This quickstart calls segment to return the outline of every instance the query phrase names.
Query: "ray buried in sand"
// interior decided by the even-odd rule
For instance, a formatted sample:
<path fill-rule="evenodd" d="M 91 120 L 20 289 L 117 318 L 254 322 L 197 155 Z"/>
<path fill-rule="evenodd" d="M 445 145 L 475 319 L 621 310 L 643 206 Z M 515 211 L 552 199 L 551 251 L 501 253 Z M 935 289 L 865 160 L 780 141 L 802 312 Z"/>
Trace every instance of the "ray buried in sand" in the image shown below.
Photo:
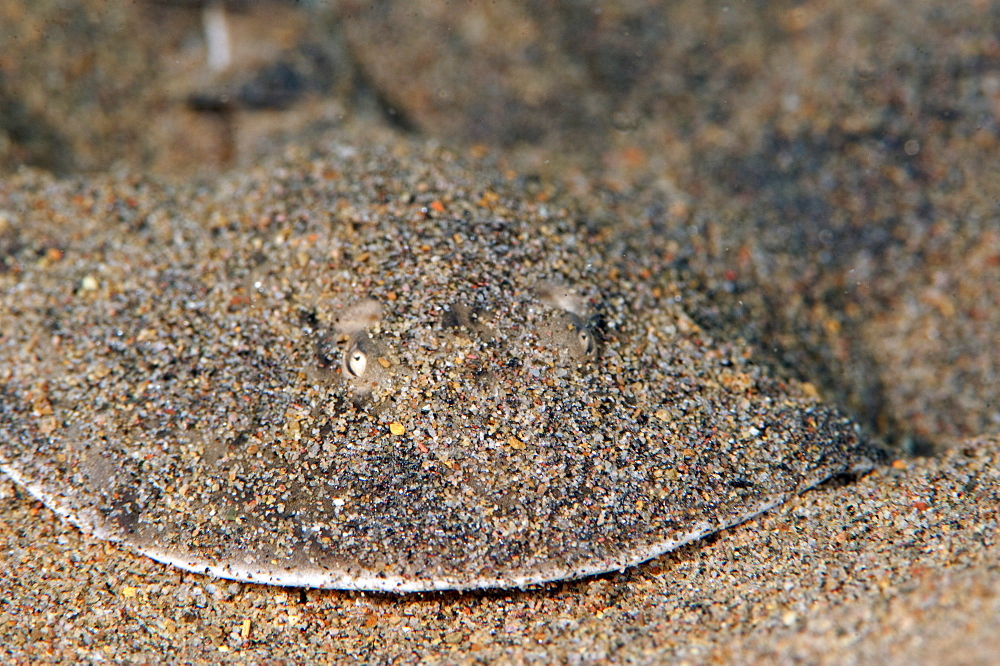
<path fill-rule="evenodd" d="M 108 180 L 102 185 L 26 176 L 4 232 L 0 456 L 3 471 L 61 515 L 87 531 L 173 565 L 226 578 L 283 585 L 398 591 L 522 586 L 622 569 L 741 522 L 834 475 L 869 469 L 879 457 L 844 414 L 819 402 L 809 387 L 771 376 L 743 344 L 700 326 L 685 305 L 683 274 L 661 252 L 643 251 L 612 223 L 595 221 L 552 194 L 526 191 L 518 181 L 441 153 L 405 168 L 389 154 L 331 146 L 216 181 L 211 189 Z"/>

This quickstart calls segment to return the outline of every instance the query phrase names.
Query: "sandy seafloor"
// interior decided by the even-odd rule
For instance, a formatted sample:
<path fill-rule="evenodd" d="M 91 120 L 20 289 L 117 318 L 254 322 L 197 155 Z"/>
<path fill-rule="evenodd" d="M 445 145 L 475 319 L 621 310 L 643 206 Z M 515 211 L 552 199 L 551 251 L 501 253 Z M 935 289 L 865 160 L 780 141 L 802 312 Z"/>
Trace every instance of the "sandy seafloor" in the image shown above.
<path fill-rule="evenodd" d="M 745 524 L 622 573 L 516 592 L 397 596 L 274 588 L 221 581 L 181 572 L 80 534 L 5 479 L 0 482 L 0 662 L 218 662 L 301 661 L 574 662 L 995 663 L 1000 650 L 1000 503 L 998 382 L 1000 326 L 1000 52 L 998 3 L 949 4 L 923 0 L 841 9 L 832 3 L 772 3 L 766 8 L 682 1 L 672 5 L 666 40 L 656 30 L 615 32 L 616 21 L 636 27 L 652 3 L 631 3 L 588 26 L 590 51 L 575 53 L 551 28 L 559 15 L 437 16 L 438 28 L 479 26 L 516 20 L 522 37 L 556 44 L 535 70 L 520 61 L 524 96 L 553 102 L 541 115 L 490 101 L 496 127 L 517 121 L 532 142 L 532 119 L 576 112 L 575 95 L 585 89 L 591 120 L 613 114 L 615 128 L 592 147 L 604 188 L 627 200 L 635 182 L 687 203 L 662 213 L 664 228 L 691 229 L 691 266 L 719 300 L 721 325 L 737 322 L 754 343 L 778 338 L 783 359 L 895 448 L 894 463 L 860 478 L 833 481 Z M 216 116 L 198 116 L 176 101 L 192 90 L 174 90 L 183 72 L 156 78 L 167 48 L 180 44 L 179 68 L 198 66 L 196 15 L 135 41 L 118 39 L 143 24 L 123 5 L 108 22 L 101 3 L 83 2 L 65 22 L 62 3 L 3 2 L 0 100 L 5 126 L 3 169 L 26 163 L 61 173 L 203 165 L 239 167 L 253 159 L 226 163 Z M 454 133 L 490 145 L 476 101 L 421 94 L 456 81 L 446 69 L 469 61 L 467 52 L 440 54 L 409 70 L 403 38 L 385 39 L 387 17 L 341 17 L 356 57 L 412 128 L 432 136 Z M 350 126 L 334 119 L 351 103 L 336 97 L 334 103 L 240 118 L 240 131 L 267 119 L 287 128 L 301 115 L 319 114 L 351 140 Z M 644 63 L 628 90 L 599 84 L 618 70 L 602 68 L 601 54 L 613 52 L 609 63 Z M 75 30 L 92 35 L 85 58 L 52 38 Z M 494 59 L 478 71 L 506 68 L 502 47 L 524 43 L 480 44 Z M 546 147 L 541 140 L 523 164 L 546 164 Z M 591 81 L 573 67 L 597 62 Z M 642 62 L 629 55 L 637 43 L 650 53 Z M 25 118 L 32 118 L 37 133 L 24 140 Z M 561 178 L 589 182 L 570 168 Z M 910 457 L 912 451 L 939 451 L 933 457 Z"/>

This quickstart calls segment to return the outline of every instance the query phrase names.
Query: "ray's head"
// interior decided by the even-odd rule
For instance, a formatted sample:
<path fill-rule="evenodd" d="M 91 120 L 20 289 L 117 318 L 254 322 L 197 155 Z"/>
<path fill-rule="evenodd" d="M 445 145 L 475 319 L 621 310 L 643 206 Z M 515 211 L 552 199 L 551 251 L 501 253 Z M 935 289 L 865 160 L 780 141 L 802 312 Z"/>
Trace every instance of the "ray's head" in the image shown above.
<path fill-rule="evenodd" d="M 314 367 L 327 381 L 351 395 L 357 405 L 399 402 L 396 396 L 449 394 L 447 404 L 474 403 L 534 383 L 552 382 L 553 377 L 568 379 L 594 370 L 598 360 L 600 333 L 594 307 L 568 287 L 545 283 L 535 290 L 512 294 L 508 301 L 476 306 L 461 301 L 440 302 L 421 315 L 397 314 L 392 307 L 399 299 L 384 304 L 369 298 L 345 306 L 326 330 L 318 332 L 315 346 Z"/>

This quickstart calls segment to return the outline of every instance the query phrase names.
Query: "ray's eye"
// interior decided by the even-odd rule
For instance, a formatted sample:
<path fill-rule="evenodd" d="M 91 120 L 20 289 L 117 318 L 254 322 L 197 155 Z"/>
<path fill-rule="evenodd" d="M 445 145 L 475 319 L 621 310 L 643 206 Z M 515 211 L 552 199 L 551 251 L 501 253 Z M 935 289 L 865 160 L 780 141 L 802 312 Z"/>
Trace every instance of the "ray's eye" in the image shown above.
<path fill-rule="evenodd" d="M 578 332 L 578 340 L 585 356 L 589 356 L 588 357 L 593 355 L 596 349 L 596 347 L 593 335 L 587 328 L 581 328 Z"/>
<path fill-rule="evenodd" d="M 352 346 L 348 351 L 345 361 L 345 368 L 348 373 L 355 378 L 359 378 L 365 373 L 367 366 L 368 358 L 366 353 L 356 346 Z"/>

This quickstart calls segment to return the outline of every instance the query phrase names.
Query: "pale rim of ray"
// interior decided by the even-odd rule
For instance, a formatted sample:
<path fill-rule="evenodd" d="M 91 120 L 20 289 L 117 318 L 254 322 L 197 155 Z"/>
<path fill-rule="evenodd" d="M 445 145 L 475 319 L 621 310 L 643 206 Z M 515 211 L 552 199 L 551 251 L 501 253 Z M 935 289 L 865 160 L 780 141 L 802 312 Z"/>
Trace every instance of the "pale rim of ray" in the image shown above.
<path fill-rule="evenodd" d="M 763 502 L 745 516 L 722 525 L 714 525 L 707 522 L 698 523 L 686 532 L 648 547 L 624 554 L 618 559 L 600 561 L 572 570 L 552 570 L 531 575 L 468 579 L 455 577 L 444 577 L 436 579 L 417 579 L 371 573 L 366 575 L 346 576 L 319 569 L 303 570 L 274 568 L 266 569 L 215 564 L 189 557 L 184 557 L 154 548 L 139 548 L 129 545 L 112 533 L 101 529 L 70 512 L 61 508 L 58 498 L 24 477 L 11 466 L 0 466 L 0 470 L 57 514 L 60 518 L 96 538 L 124 544 L 130 550 L 167 565 L 198 574 L 246 583 L 305 588 L 400 593 L 413 593 L 443 591 L 469 591 L 479 589 L 515 589 L 562 581 L 569 581 L 627 569 L 644 563 L 715 533 L 735 527 L 784 503 L 789 497 L 780 497 Z M 870 460 L 862 459 L 847 473 L 858 474 L 870 471 L 875 464 Z M 807 490 L 825 481 L 827 477 L 806 485 L 802 490 Z"/>

